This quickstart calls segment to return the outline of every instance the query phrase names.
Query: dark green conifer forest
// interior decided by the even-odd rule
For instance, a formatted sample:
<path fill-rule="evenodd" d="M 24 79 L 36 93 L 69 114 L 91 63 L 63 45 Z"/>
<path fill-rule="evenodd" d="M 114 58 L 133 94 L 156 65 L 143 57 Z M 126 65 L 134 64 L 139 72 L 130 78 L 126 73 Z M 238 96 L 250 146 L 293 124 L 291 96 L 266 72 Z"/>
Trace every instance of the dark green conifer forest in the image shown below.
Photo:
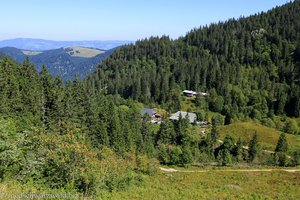
<path fill-rule="evenodd" d="M 257 14 L 246 18 L 234 19 L 205 26 L 191 30 L 187 35 L 176 40 L 172 40 L 167 36 L 151 38 L 137 41 L 135 45 L 129 45 L 121 48 L 103 63 L 92 76 L 88 77 L 87 81 L 96 91 L 105 88 L 109 94 L 119 94 L 125 98 L 131 98 L 145 103 L 154 102 L 163 105 L 167 108 L 177 110 L 176 105 L 172 105 L 172 100 L 184 89 L 211 93 L 209 108 L 213 111 L 219 112 L 232 118 L 239 118 L 247 116 L 254 118 L 261 118 L 275 114 L 280 115 L 284 114 L 296 117 L 300 117 L 300 100 L 299 79 L 300 40 L 299 31 L 300 23 L 299 0 L 279 8 L 276 8 L 265 13 Z"/>

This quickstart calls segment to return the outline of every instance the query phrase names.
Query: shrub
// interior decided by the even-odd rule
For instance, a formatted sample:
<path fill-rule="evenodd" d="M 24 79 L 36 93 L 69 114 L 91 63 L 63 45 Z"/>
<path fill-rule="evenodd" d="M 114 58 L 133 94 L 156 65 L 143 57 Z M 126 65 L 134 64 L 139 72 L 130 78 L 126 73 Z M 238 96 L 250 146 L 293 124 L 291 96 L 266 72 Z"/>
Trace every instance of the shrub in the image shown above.
<path fill-rule="evenodd" d="M 159 164 L 158 160 L 157 160 L 153 158 L 148 158 L 148 157 L 144 155 L 140 155 L 138 156 L 137 157 L 137 170 L 143 173 L 150 175 L 155 175 L 153 174 L 157 173 Z"/>
<path fill-rule="evenodd" d="M 287 119 L 284 127 L 284 131 L 287 133 L 294 134 L 296 134 L 298 130 L 298 126 L 295 120 L 291 119 L 288 119 L 288 121 Z"/>
<path fill-rule="evenodd" d="M 297 166 L 300 165 L 300 149 L 299 149 L 295 151 L 294 151 L 292 155 L 292 164 L 293 166 Z"/>

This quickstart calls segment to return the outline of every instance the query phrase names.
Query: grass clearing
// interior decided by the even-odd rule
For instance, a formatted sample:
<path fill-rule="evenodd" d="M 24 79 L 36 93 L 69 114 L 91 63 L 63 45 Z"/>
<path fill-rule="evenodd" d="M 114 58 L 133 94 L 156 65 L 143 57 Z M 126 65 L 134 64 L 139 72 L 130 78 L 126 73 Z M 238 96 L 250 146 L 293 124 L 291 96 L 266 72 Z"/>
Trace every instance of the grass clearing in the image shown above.
<path fill-rule="evenodd" d="M 227 172 L 211 171 L 207 173 L 159 173 L 151 177 L 145 177 L 144 181 L 141 185 L 130 188 L 127 191 L 115 192 L 109 195 L 109 199 L 158 199 L 162 199 L 166 200 L 171 199 L 300 199 L 300 193 L 299 189 L 300 185 L 300 172 L 293 172 L 295 173 L 278 171 L 266 172 Z"/>
<path fill-rule="evenodd" d="M 264 149 L 273 151 L 275 149 L 279 136 L 281 132 L 275 129 L 264 126 L 258 123 L 252 122 L 253 121 L 247 122 L 241 122 L 239 121 L 232 124 L 225 126 L 220 127 L 220 137 L 222 141 L 227 134 L 236 138 L 240 137 L 247 142 L 249 142 L 256 131 L 257 135 L 258 133 L 259 141 Z M 289 145 L 289 151 L 290 149 L 292 151 L 296 149 L 300 149 L 300 136 L 296 135 L 289 134 L 285 134 Z"/>
<path fill-rule="evenodd" d="M 27 50 L 23 50 L 23 53 L 28 56 L 29 56 L 37 55 L 42 53 L 44 52 L 38 51 L 33 51 Z"/>
<path fill-rule="evenodd" d="M 135 200 L 141 199 L 146 200 L 166 200 L 205 199 L 271 199 L 300 199 L 300 172 L 271 171 L 255 172 L 243 172 L 221 171 L 219 170 L 228 170 L 237 168 L 214 168 L 208 167 L 209 172 L 199 173 L 177 173 L 159 172 L 152 176 L 142 175 L 143 181 L 125 188 L 119 191 L 114 190 L 111 192 L 105 191 L 93 197 L 87 199 Z M 16 197 L 21 195 L 40 194 L 69 194 L 74 196 L 78 195 L 76 199 L 83 195 L 75 192 L 60 190 L 56 190 L 46 189 L 38 190 L 31 184 L 22 185 L 17 182 L 5 181 L 0 184 L 1 199 L 6 200 L 13 196 Z M 176 168 L 179 170 L 202 170 L 202 168 Z M 60 198 L 50 198 L 53 199 L 62 199 Z"/>
<path fill-rule="evenodd" d="M 184 111 L 192 110 L 192 111 L 196 110 L 196 105 L 195 107 L 194 100 L 197 98 L 195 97 L 189 97 L 181 96 L 181 110 Z"/>
<path fill-rule="evenodd" d="M 70 46 L 72 47 L 67 47 L 64 49 L 68 51 L 66 52 L 72 56 L 77 57 L 81 57 L 90 58 L 96 56 L 105 52 L 105 51 L 100 50 L 98 49 L 90 48 L 75 46 Z"/>

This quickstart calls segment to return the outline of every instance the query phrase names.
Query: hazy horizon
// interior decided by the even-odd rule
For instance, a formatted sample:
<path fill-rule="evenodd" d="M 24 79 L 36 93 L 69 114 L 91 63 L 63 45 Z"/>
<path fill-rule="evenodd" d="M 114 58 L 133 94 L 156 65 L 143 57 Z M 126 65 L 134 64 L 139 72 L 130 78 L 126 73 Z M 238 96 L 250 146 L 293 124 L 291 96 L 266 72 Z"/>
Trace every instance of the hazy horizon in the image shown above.
<path fill-rule="evenodd" d="M 115 42 L 121 41 L 130 42 L 135 42 L 131 40 L 111 39 L 113 40 L 60 40 L 39 38 L 34 38 L 20 37 L 16 37 L 16 38 L 0 39 L 0 41 L 17 40 L 42 40 L 46 41 L 63 42 L 110 42 L 108 41 Z"/>

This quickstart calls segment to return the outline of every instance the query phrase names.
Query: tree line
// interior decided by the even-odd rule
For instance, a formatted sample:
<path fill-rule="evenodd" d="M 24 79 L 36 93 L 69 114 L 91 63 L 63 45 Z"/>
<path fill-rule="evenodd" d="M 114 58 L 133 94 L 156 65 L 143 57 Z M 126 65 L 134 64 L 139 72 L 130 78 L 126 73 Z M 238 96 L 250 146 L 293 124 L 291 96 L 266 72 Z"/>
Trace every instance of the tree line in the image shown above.
<path fill-rule="evenodd" d="M 211 93 L 214 100 L 209 107 L 210 111 L 218 112 L 224 115 L 229 119 L 238 119 L 249 117 L 261 120 L 271 118 L 275 115 L 286 115 L 292 117 L 300 117 L 300 88 L 299 84 L 300 70 L 300 47 L 298 29 L 300 21 L 300 3 L 298 0 L 267 12 L 237 19 L 230 19 L 224 22 L 216 23 L 191 30 L 186 36 L 173 40 L 167 36 L 155 37 L 138 41 L 134 44 L 125 46 L 119 49 L 111 56 L 98 66 L 97 71 L 86 79 L 95 91 L 104 90 L 109 94 L 119 94 L 125 98 L 129 97 L 145 103 L 157 103 L 172 111 L 177 109 L 173 101 L 179 98 L 180 92 L 185 89 Z"/>

